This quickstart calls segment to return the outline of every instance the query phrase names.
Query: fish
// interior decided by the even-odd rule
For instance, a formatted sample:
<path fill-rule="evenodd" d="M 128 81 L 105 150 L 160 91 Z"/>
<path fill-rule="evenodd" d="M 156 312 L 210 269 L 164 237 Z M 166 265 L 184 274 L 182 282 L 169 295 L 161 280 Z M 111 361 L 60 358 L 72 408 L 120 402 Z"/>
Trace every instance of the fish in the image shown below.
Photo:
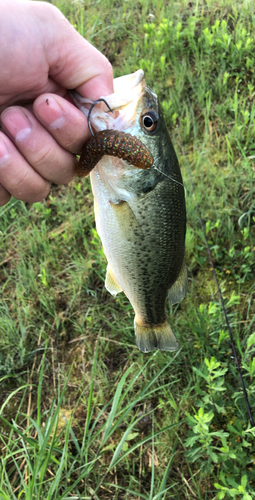
<path fill-rule="evenodd" d="M 143 70 L 139 70 L 134 73 L 114 79 L 114 93 L 104 97 L 96 103 L 80 96 L 74 91 L 71 95 L 76 105 L 89 117 L 90 125 L 94 135 L 81 152 L 77 173 L 81 176 L 90 174 L 94 202 L 96 226 L 108 262 L 105 283 L 106 288 L 113 296 L 123 291 L 129 300 L 135 312 L 134 324 L 136 345 L 143 353 L 155 350 L 176 351 L 179 347 L 166 313 L 167 298 L 172 304 L 178 303 L 186 296 L 188 280 L 185 256 L 186 213 L 185 204 L 185 191 L 178 161 L 157 96 L 146 83 Z M 124 135 L 124 146 L 118 148 L 118 133 Z M 102 142 L 102 134 L 111 138 L 107 144 Z M 146 165 L 141 159 L 149 156 L 152 160 Z M 137 159 L 139 144 L 142 151 L 139 163 Z M 130 157 L 130 150 L 135 151 Z"/>

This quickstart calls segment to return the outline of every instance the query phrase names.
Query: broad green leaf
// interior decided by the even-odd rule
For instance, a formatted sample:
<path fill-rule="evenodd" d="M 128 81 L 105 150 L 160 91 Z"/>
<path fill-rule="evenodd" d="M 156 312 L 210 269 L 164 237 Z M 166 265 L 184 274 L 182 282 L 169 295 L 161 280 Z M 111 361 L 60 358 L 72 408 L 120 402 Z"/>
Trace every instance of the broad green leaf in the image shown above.
<path fill-rule="evenodd" d="M 248 339 L 247 344 L 247 350 L 252 346 L 254 346 L 255 348 L 255 332 L 251 334 Z"/>

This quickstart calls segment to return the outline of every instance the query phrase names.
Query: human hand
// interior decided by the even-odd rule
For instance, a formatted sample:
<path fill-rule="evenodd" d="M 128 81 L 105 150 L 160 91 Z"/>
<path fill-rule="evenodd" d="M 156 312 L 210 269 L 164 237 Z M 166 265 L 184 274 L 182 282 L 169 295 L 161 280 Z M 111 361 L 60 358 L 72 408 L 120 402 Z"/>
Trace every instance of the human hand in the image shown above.
<path fill-rule="evenodd" d="M 76 89 L 80 94 L 93 100 L 113 92 L 113 83 L 112 68 L 108 60 L 98 51 L 79 35 L 58 9 L 47 3 L 26 1 L 22 2 L 15 0 L 0 0 L 0 114 L 0 206 L 8 202 L 11 195 L 21 200 L 29 202 L 40 201 L 49 193 L 50 181 L 59 184 L 68 183 L 74 176 L 77 162 L 75 154 L 80 152 L 83 144 L 90 136 L 86 117 L 68 99 L 67 89 Z"/>

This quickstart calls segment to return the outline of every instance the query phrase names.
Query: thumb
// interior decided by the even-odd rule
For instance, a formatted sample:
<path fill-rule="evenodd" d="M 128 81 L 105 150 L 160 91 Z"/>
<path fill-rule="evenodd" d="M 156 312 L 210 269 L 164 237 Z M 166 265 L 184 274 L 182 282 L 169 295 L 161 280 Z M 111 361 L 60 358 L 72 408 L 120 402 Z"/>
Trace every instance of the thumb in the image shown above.
<path fill-rule="evenodd" d="M 80 35 L 56 7 L 48 4 L 49 12 L 44 13 L 45 19 L 41 17 L 40 21 L 47 22 L 47 38 L 44 42 L 45 52 L 49 67 L 49 76 L 63 87 L 70 89 L 75 89 L 83 96 L 94 100 L 102 96 L 106 96 L 113 93 L 113 74 L 112 67 L 109 61 L 94 47 Z M 51 21 L 49 25 L 49 13 Z"/>

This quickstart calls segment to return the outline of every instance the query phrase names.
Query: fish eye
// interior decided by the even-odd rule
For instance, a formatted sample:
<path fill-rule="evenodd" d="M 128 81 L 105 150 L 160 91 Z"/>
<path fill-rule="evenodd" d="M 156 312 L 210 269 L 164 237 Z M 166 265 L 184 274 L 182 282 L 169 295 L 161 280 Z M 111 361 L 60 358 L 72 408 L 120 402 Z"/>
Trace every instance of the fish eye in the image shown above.
<path fill-rule="evenodd" d="M 158 121 L 158 117 L 156 113 L 152 112 L 148 112 L 143 115 L 142 116 L 142 124 L 144 128 L 147 132 L 154 132 L 156 129 Z"/>

